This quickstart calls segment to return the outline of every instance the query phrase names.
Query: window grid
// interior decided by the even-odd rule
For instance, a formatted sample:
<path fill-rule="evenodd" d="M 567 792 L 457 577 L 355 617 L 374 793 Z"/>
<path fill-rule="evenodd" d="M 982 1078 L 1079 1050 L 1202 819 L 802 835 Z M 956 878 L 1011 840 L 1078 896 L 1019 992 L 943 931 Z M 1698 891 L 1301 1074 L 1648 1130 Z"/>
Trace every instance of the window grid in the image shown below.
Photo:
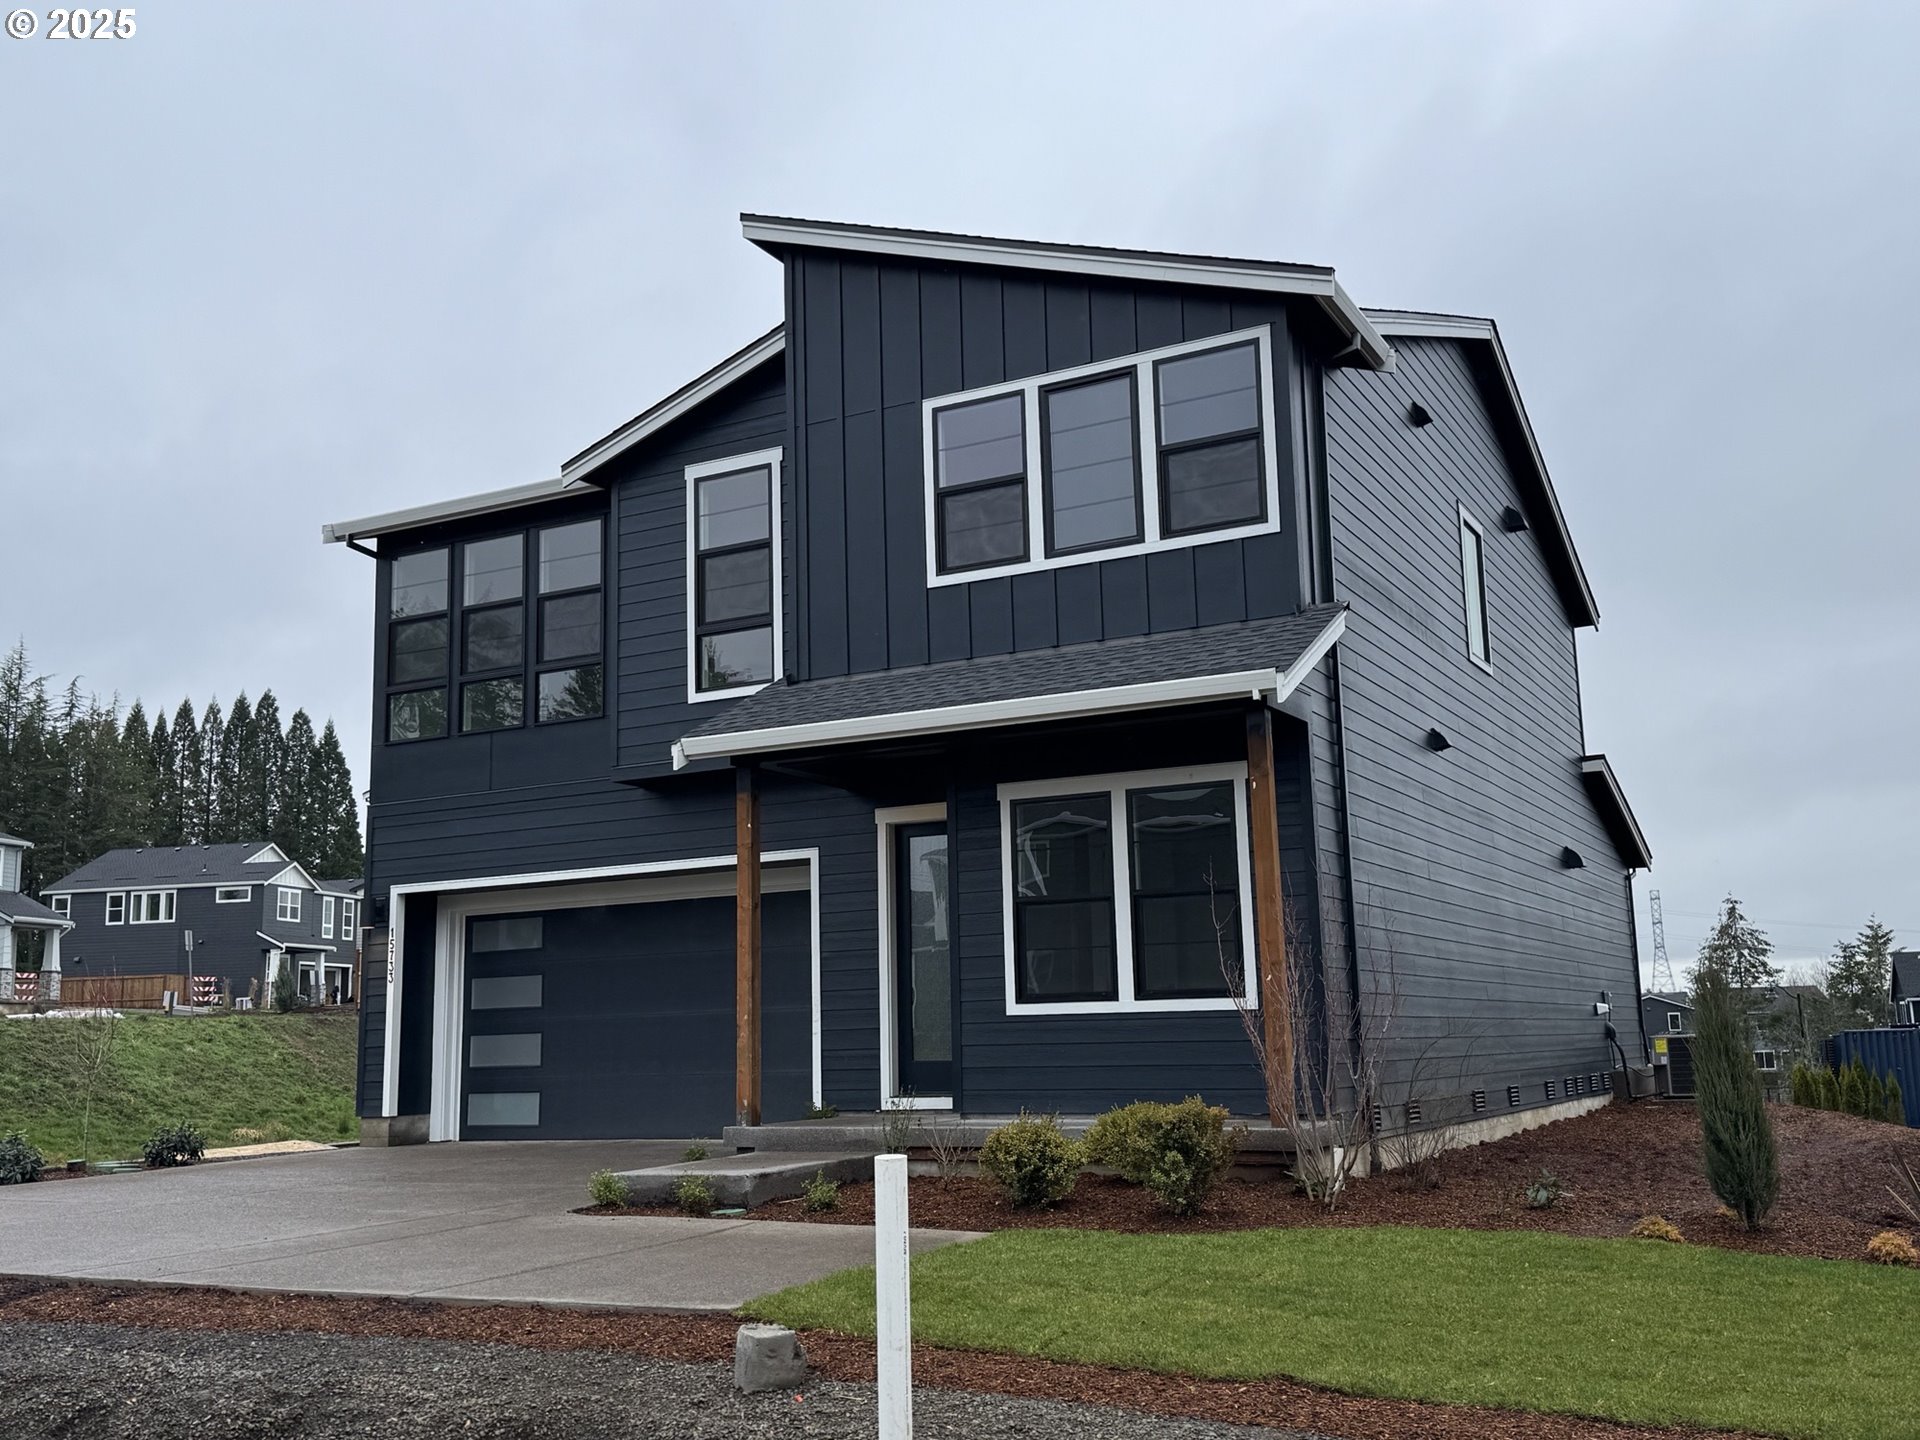
<path fill-rule="evenodd" d="M 295 888 L 280 887 L 278 891 L 276 906 L 276 919 L 284 923 L 296 923 L 300 921 L 302 910 L 301 890 Z"/>
<path fill-rule="evenodd" d="M 172 923 L 175 917 L 175 893 L 171 891 L 130 892 L 127 916 L 129 924 L 153 924 Z"/>
<path fill-rule="evenodd" d="M 127 897 L 125 892 L 107 894 L 105 905 L 105 925 L 120 925 L 125 923 Z"/>
<path fill-rule="evenodd" d="M 685 469 L 686 551 L 687 698 L 691 702 L 735 697 L 755 692 L 779 676 L 783 663 L 780 450 L 772 449 L 689 466 Z"/>

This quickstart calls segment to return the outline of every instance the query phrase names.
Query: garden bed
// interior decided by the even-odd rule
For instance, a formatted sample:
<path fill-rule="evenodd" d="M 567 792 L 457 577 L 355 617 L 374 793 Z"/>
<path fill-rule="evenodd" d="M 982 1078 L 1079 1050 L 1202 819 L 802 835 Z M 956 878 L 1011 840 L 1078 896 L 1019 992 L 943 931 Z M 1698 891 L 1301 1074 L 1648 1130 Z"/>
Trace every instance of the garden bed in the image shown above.
<path fill-rule="evenodd" d="M 1180 1219 L 1161 1210 L 1145 1190 L 1114 1178 L 1082 1174 L 1068 1200 L 1051 1210 L 1015 1210 L 991 1183 L 976 1177 L 917 1177 L 911 1182 L 910 1213 L 917 1227 L 984 1231 L 1060 1227 L 1144 1233 L 1221 1231 L 1271 1227 L 1392 1225 L 1537 1231 L 1600 1238 L 1624 1235 L 1641 1216 L 1658 1213 L 1676 1225 L 1688 1241 L 1772 1254 L 1859 1259 L 1873 1233 L 1914 1227 L 1888 1192 L 1891 1159 L 1899 1154 L 1920 1169 L 1920 1132 L 1842 1114 L 1781 1106 L 1769 1107 L 1779 1144 L 1783 1182 L 1780 1201 L 1763 1230 L 1752 1233 L 1723 1216 L 1701 1172 L 1698 1118 L 1690 1105 L 1643 1102 L 1608 1106 L 1591 1114 L 1448 1154 L 1440 1163 L 1436 1188 L 1415 1188 L 1398 1172 L 1354 1182 L 1333 1214 L 1280 1181 L 1224 1181 L 1200 1216 Z M 843 1184 L 836 1209 L 809 1215 L 797 1201 L 775 1202 L 750 1212 L 752 1218 L 851 1224 L 873 1223 L 872 1185 Z M 1529 1209 L 1522 1191 L 1545 1170 L 1557 1177 L 1565 1192 L 1551 1208 Z M 589 1214 L 675 1214 L 659 1208 L 613 1210 L 602 1207 Z"/>

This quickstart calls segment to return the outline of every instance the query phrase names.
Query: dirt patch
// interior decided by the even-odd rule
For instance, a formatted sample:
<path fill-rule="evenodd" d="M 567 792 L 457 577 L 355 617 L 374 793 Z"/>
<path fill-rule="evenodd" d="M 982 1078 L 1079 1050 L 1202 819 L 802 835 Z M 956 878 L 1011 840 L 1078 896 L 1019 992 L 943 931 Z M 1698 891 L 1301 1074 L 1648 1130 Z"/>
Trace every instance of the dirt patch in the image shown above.
<path fill-rule="evenodd" d="M 1091 1228 L 1140 1233 L 1199 1232 L 1271 1227 L 1404 1225 L 1480 1229 L 1520 1229 L 1589 1237 L 1621 1237 L 1643 1216 L 1657 1213 L 1676 1225 L 1688 1241 L 1747 1251 L 1838 1259 L 1862 1259 L 1867 1240 L 1880 1230 L 1914 1228 L 1888 1192 L 1891 1160 L 1900 1155 L 1920 1169 L 1920 1132 L 1849 1116 L 1786 1106 L 1770 1107 L 1783 1169 L 1781 1200 L 1762 1231 L 1751 1233 L 1722 1215 L 1701 1171 L 1698 1118 L 1690 1105 L 1645 1102 L 1619 1105 L 1445 1156 L 1436 1188 L 1418 1190 L 1394 1173 L 1356 1182 L 1332 1216 L 1282 1181 L 1226 1181 L 1201 1216 L 1183 1219 L 1160 1210 L 1147 1191 L 1114 1178 L 1082 1175 L 1069 1198 L 1053 1210 L 1015 1210 L 993 1185 L 976 1177 L 913 1179 L 909 1211 L 918 1227 L 986 1231 L 1013 1228 Z M 751 1218 L 850 1224 L 873 1223 L 872 1185 L 844 1184 L 834 1211 L 807 1215 L 797 1200 L 763 1205 Z M 1555 1175 L 1565 1192 L 1550 1209 L 1529 1209 L 1522 1191 L 1544 1171 Z M 672 1214 L 668 1209 L 601 1210 L 597 1214 Z"/>
<path fill-rule="evenodd" d="M 602 1350 L 695 1363 L 727 1363 L 737 1322 L 728 1317 L 678 1316 L 224 1292 L 212 1290 L 58 1284 L 0 1278 L 0 1323 L 112 1325 L 194 1331 L 308 1333 L 490 1342 L 546 1350 Z M 1352 1440 L 1704 1440 L 1733 1432 L 1634 1427 L 1570 1417 L 1356 1397 L 1284 1380 L 1227 1382 L 916 1346 L 915 1383 L 938 1388 L 1120 1407 L 1150 1414 L 1311 1431 Z M 810 1331 L 802 1339 L 815 1370 L 828 1379 L 860 1382 L 874 1379 L 873 1342 Z"/>

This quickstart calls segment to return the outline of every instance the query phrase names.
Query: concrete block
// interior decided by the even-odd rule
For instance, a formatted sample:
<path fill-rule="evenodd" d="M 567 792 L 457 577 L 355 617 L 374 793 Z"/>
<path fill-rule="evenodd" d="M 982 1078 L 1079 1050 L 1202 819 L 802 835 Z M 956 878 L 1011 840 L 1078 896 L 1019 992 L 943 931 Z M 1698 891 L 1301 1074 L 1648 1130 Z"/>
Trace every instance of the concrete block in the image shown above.
<path fill-rule="evenodd" d="M 819 1173 L 842 1182 L 872 1177 L 872 1156 L 823 1152 L 753 1152 L 618 1172 L 618 1178 L 626 1184 L 632 1205 L 671 1204 L 674 1186 L 682 1177 L 697 1176 L 707 1179 L 718 1206 L 750 1209 L 767 1202 L 801 1195 L 806 1183 Z"/>
<path fill-rule="evenodd" d="M 425 1114 L 388 1117 L 366 1117 L 361 1120 L 360 1145 L 367 1147 L 389 1147 L 427 1144 L 430 1124 Z"/>
<path fill-rule="evenodd" d="M 804 1383 L 809 1371 L 795 1332 L 780 1326 L 744 1323 L 737 1332 L 733 1383 L 742 1393 L 753 1394 L 792 1388 Z"/>

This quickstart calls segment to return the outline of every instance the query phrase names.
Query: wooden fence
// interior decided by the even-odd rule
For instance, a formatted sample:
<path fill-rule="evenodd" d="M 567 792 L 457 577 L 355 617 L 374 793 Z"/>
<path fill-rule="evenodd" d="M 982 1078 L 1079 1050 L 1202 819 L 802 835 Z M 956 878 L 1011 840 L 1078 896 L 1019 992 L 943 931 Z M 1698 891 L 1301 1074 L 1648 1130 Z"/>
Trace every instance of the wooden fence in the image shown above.
<path fill-rule="evenodd" d="M 64 973 L 61 978 L 60 1003 L 63 1007 L 130 1009 L 162 1009 L 165 993 L 171 990 L 181 1003 L 187 1003 L 185 974 L 102 976 L 78 976 Z"/>

